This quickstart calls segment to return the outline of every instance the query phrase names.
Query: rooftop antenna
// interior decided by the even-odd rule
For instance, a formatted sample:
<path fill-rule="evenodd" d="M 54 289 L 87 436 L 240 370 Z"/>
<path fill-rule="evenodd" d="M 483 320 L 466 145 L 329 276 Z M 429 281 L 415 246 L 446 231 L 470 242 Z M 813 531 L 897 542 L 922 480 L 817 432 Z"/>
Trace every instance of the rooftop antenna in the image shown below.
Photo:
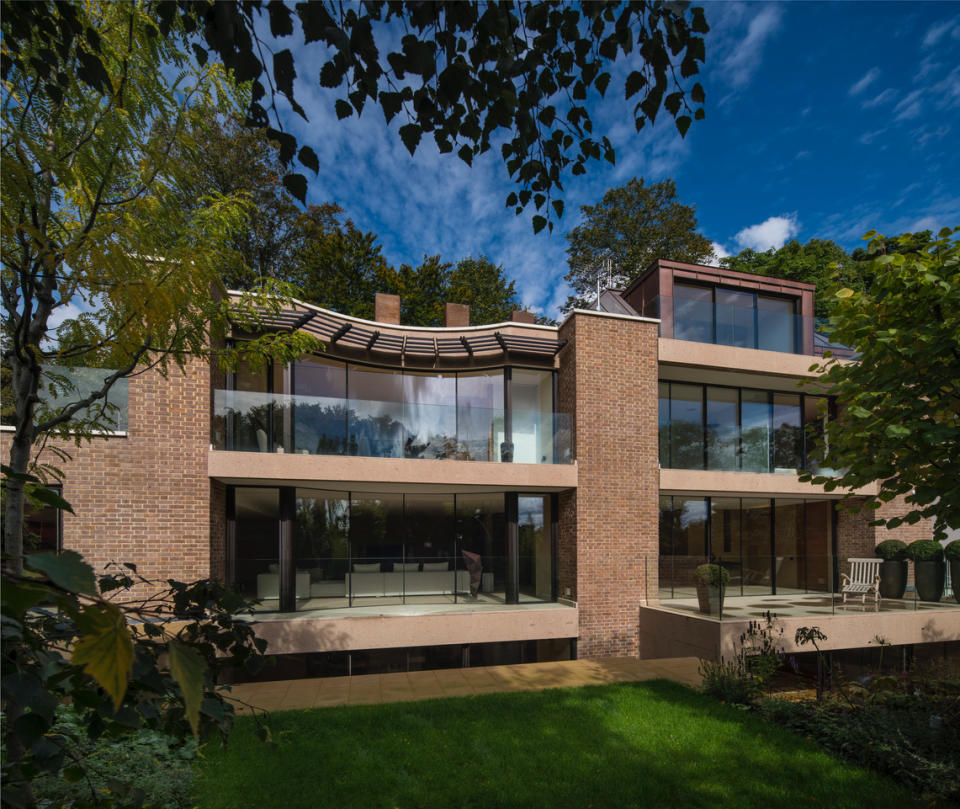
<path fill-rule="evenodd" d="M 596 277 L 596 310 L 600 312 L 601 280 L 601 275 L 602 271 L 605 271 L 607 276 L 607 286 L 610 285 L 612 277 L 612 262 L 610 256 L 608 255 L 604 257 L 602 265 L 602 270 L 598 269 L 598 273 Z"/>

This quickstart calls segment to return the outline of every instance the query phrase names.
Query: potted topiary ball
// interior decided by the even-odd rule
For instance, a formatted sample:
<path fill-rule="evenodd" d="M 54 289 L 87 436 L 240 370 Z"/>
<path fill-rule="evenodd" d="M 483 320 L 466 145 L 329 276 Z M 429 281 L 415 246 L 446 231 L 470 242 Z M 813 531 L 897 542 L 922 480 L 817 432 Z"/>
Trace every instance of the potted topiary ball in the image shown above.
<path fill-rule="evenodd" d="M 907 582 L 906 544 L 896 539 L 889 539 L 878 544 L 875 549 L 875 554 L 883 560 L 880 565 L 880 578 L 879 591 L 882 598 L 903 598 Z"/>
<path fill-rule="evenodd" d="M 720 615 L 725 592 L 729 579 L 729 574 L 727 570 L 719 565 L 710 563 L 698 566 L 695 571 L 695 579 L 700 612 L 709 615 Z"/>
<path fill-rule="evenodd" d="M 944 554 L 950 566 L 951 579 L 954 597 L 960 604 L 960 540 L 954 540 L 947 545 L 944 550 Z"/>
<path fill-rule="evenodd" d="M 938 602 L 942 596 L 945 580 L 945 565 L 943 559 L 943 548 L 939 543 L 933 540 L 916 540 L 907 547 L 907 556 L 914 561 L 915 581 L 917 593 L 920 600 L 931 602 Z"/>

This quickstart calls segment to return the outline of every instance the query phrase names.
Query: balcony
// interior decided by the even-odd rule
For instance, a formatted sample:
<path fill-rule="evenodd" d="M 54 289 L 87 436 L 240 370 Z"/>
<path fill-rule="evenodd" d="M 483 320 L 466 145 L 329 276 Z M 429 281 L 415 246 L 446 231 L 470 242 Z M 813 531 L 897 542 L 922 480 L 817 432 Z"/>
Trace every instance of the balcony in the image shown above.
<path fill-rule="evenodd" d="M 572 464 L 573 458 L 569 415 L 536 410 L 487 408 L 407 402 L 339 398 L 229 390 L 215 390 L 212 441 L 215 450 L 313 455 L 525 463 L 530 464 Z"/>

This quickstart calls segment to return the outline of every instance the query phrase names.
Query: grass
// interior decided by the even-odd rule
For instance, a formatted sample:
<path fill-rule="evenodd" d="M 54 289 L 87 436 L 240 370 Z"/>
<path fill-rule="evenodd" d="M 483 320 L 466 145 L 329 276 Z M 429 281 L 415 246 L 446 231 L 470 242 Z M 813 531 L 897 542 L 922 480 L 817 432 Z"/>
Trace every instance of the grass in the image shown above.
<path fill-rule="evenodd" d="M 911 804 L 911 794 L 891 782 L 833 758 L 803 738 L 672 682 L 647 682 L 380 705 L 329 708 L 270 714 L 267 719 L 276 745 L 270 748 L 257 740 L 252 719 L 240 719 L 226 748 L 206 748 L 197 781 L 197 803 L 204 809 L 282 808 L 465 809 L 572 807 L 587 809 L 660 807 L 762 809 L 816 807 L 900 809 Z"/>

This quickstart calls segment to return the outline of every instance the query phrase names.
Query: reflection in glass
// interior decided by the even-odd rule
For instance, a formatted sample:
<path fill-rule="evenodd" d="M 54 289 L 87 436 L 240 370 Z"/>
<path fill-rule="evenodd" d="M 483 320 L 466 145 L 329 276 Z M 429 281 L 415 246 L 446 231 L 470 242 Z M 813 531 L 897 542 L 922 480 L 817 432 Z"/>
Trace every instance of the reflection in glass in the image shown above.
<path fill-rule="evenodd" d="M 267 393 L 283 392 L 282 367 L 271 363 L 265 372 L 261 369 L 254 371 L 245 360 L 241 360 L 233 377 L 233 392 L 230 398 L 233 423 L 231 430 L 234 445 L 228 448 L 244 451 L 272 452 L 276 448 L 282 447 L 283 421 L 281 409 L 275 410 L 272 399 Z"/>
<path fill-rule="evenodd" d="M 832 501 L 805 501 L 805 519 L 802 552 L 805 566 L 805 587 L 807 591 L 822 592 L 831 592 L 833 585 L 832 527 L 831 513 L 833 506 Z"/>
<path fill-rule="evenodd" d="M 511 386 L 512 404 L 512 437 L 514 453 L 513 460 L 519 463 L 549 463 L 553 461 L 553 372 L 513 368 Z"/>
<path fill-rule="evenodd" d="M 671 388 L 670 415 L 670 467 L 680 469 L 703 469 L 703 437 L 702 386 L 672 383 Z"/>
<path fill-rule="evenodd" d="M 757 295 L 758 349 L 790 353 L 794 353 L 796 349 L 795 301 L 791 299 Z"/>
<path fill-rule="evenodd" d="M 403 378 L 401 374 L 388 370 L 349 365 L 349 436 L 350 452 L 365 457 L 403 457 Z"/>
<path fill-rule="evenodd" d="M 745 389 L 741 391 L 741 411 L 742 471 L 749 472 L 765 473 L 770 471 L 771 435 L 771 409 L 768 392 Z"/>
<path fill-rule="evenodd" d="M 740 498 L 710 498 L 710 526 L 711 556 L 715 562 L 722 565 L 729 572 L 729 595 L 741 595 L 743 580 L 743 566 L 741 542 L 740 509 Z"/>
<path fill-rule="evenodd" d="M 459 373 L 457 380 L 457 410 L 456 414 L 458 435 L 457 454 L 461 460 L 499 461 L 500 445 L 503 441 L 503 409 L 504 401 L 503 372 L 499 370 L 493 372 Z"/>
<path fill-rule="evenodd" d="M 552 545 L 550 533 L 550 496 L 522 497 L 518 497 L 519 577 L 520 593 L 537 600 L 552 600 Z"/>
<path fill-rule="evenodd" d="M 717 470 L 736 470 L 738 466 L 739 438 L 738 411 L 738 393 L 737 389 L 715 387 L 709 386 L 707 390 L 706 430 L 707 450 L 707 468 Z"/>
<path fill-rule="evenodd" d="M 279 489 L 273 488 L 238 487 L 236 491 L 236 581 L 245 597 L 268 600 L 267 606 L 278 604 L 280 581 L 279 552 Z"/>
<path fill-rule="evenodd" d="M 481 590 L 484 594 L 498 593 L 501 600 L 505 588 L 506 572 L 506 525 L 505 502 L 503 492 L 477 494 L 458 494 L 456 498 L 456 533 L 459 551 L 466 551 L 480 556 L 482 569 Z"/>
<path fill-rule="evenodd" d="M 293 540 L 298 588 L 303 573 L 309 577 L 309 598 L 345 597 L 344 581 L 349 559 L 349 515 L 350 503 L 348 493 L 297 488 L 296 493 L 296 508 L 293 533 Z M 298 592 L 298 598 L 304 597 Z"/>
<path fill-rule="evenodd" d="M 772 587 L 771 544 L 771 523 L 772 515 L 769 499 L 758 499 L 742 498 L 741 503 L 741 541 L 743 564 L 743 586 L 745 594 L 769 593 Z"/>
<path fill-rule="evenodd" d="M 455 456 L 457 426 L 456 419 L 456 375 L 416 373 L 405 373 L 403 377 L 404 427 L 404 457 L 441 459 Z"/>
<path fill-rule="evenodd" d="M 805 437 L 805 449 L 804 468 L 816 473 L 831 474 L 831 470 L 827 469 L 822 463 L 825 449 L 826 424 L 828 416 L 828 398 L 807 395 L 804 399 L 804 410 L 803 417 Z"/>
<path fill-rule="evenodd" d="M 754 293 L 720 288 L 716 288 L 716 343 L 726 345 L 750 348 L 756 348 Z"/>
<path fill-rule="evenodd" d="M 798 394 L 788 394 L 774 393 L 773 398 L 773 433 L 774 455 L 774 472 L 793 472 L 800 468 L 802 448 L 800 397 Z"/>
<path fill-rule="evenodd" d="M 710 343 L 714 343 L 713 322 L 713 305 L 711 288 L 674 282 L 674 335 L 676 339 Z"/>
<path fill-rule="evenodd" d="M 346 450 L 347 412 L 346 401 L 346 368 L 344 364 L 310 356 L 298 362 L 293 367 L 293 391 L 295 395 L 294 426 L 294 451 L 312 454 L 344 454 Z"/>
<path fill-rule="evenodd" d="M 671 468 L 669 440 L 670 442 L 670 382 L 658 382 L 658 427 L 659 461 L 661 466 L 665 468 Z"/>
<path fill-rule="evenodd" d="M 774 515 L 775 583 L 777 593 L 805 592 L 806 587 L 802 561 L 804 528 L 804 501 L 779 499 L 775 501 Z"/>

